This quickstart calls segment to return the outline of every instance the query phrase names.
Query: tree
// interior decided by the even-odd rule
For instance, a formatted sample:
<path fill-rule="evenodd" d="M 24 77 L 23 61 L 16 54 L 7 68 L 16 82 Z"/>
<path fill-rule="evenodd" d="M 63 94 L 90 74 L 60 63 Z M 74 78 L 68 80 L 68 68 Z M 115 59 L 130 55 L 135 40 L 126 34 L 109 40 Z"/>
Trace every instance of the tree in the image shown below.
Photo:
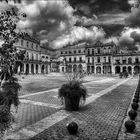
<path fill-rule="evenodd" d="M 0 98 L 0 137 L 2 137 L 5 131 L 6 130 L 10 127 L 13 120 L 13 117 L 10 110 L 12 104 L 16 106 L 16 108 L 19 104 L 18 91 L 20 88 L 21 87 L 18 82 L 18 79 L 14 77 L 15 68 L 17 67 L 17 63 L 19 65 L 20 63 L 24 58 L 25 51 L 18 51 L 16 47 L 14 45 L 18 40 L 19 35 L 16 31 L 16 27 L 17 23 L 20 19 L 16 12 L 14 8 L 11 8 L 11 10 L 1 12 L 0 15 L 0 40 L 3 42 L 1 46 L 0 47 L 0 69 L 1 67 L 0 76 L 1 81 Z M 27 15 L 23 14 L 24 17 Z M 2 84 L 2 81 L 6 81 L 4 82 Z"/>
<path fill-rule="evenodd" d="M 9 77 L 10 79 L 10 76 L 13 76 L 15 67 L 17 66 L 17 60 L 19 63 L 19 60 L 23 60 L 25 52 L 26 51 L 17 51 L 16 47 L 14 47 L 14 42 L 15 44 L 18 40 L 18 38 L 19 34 L 15 32 L 16 28 L 16 25 L 19 18 L 17 14 L 13 8 L 12 7 L 11 11 L 5 11 L 2 13 L 0 13 L 0 36 L 3 43 L 0 49 L 1 64 L 1 81 L 5 79 L 5 77 L 7 81 Z"/>

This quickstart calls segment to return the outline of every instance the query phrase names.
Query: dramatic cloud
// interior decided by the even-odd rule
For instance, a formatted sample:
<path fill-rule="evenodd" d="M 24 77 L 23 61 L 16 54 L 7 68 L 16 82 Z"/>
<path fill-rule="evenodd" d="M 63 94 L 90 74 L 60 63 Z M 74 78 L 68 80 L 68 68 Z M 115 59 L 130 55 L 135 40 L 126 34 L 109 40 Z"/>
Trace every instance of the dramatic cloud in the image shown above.
<path fill-rule="evenodd" d="M 130 50 L 137 50 L 138 48 L 137 44 L 140 43 L 140 37 L 139 39 L 140 35 L 140 28 L 134 28 L 136 29 L 130 28 L 126 27 L 128 28 L 126 28 L 122 31 L 121 36 L 119 40 L 119 45 L 122 49 L 123 48 L 127 47 L 129 51 Z"/>
<path fill-rule="evenodd" d="M 77 9 L 77 10 L 76 14 L 80 14 L 85 16 L 92 17 L 93 13 L 97 14 L 102 13 L 106 13 L 104 12 L 115 10 L 117 9 L 123 11 L 129 11 L 130 9 L 130 5 L 128 4 L 128 0 L 105 0 L 107 1 L 103 0 L 68 0 L 71 6 L 75 9 Z"/>
<path fill-rule="evenodd" d="M 126 24 L 129 26 L 136 27 L 140 27 L 140 0 L 131 0 L 131 4 L 132 6 L 130 15 L 125 19 Z"/>
<path fill-rule="evenodd" d="M 104 38 L 105 36 L 105 32 L 101 29 L 103 28 L 99 28 L 94 26 L 92 27 L 89 29 L 88 29 L 84 27 L 73 27 L 69 34 L 65 35 L 65 33 L 63 36 L 56 38 L 58 39 L 54 41 L 51 43 L 51 47 L 52 46 L 56 49 L 60 48 L 67 45 L 72 45 L 79 42 L 80 41 L 94 42 L 96 40 L 100 40 Z"/>
<path fill-rule="evenodd" d="M 37 33 L 41 40 L 52 40 L 56 37 L 64 33 L 72 27 L 75 22 L 75 19 L 73 15 L 73 9 L 66 1 L 54 0 L 56 1 L 44 0 L 34 0 L 28 1 L 30 0 L 26 0 L 22 2 L 22 4 L 18 7 L 21 8 L 22 12 L 25 12 L 27 15 L 27 20 L 23 22 L 24 21 L 19 22 L 18 27 L 18 28 L 23 29 L 30 29 L 32 32 Z"/>

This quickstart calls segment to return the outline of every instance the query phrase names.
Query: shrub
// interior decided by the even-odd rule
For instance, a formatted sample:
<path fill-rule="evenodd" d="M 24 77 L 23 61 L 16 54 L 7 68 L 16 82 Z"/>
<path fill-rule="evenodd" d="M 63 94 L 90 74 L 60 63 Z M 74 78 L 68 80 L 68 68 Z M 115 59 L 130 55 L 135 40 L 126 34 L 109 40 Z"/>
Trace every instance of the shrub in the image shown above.
<path fill-rule="evenodd" d="M 132 133 L 136 127 L 134 122 L 130 120 L 127 120 L 125 123 L 125 127 L 128 132 Z"/>
<path fill-rule="evenodd" d="M 0 105 L 0 135 L 2 138 L 4 134 L 6 130 L 7 130 L 11 127 L 12 123 L 14 120 L 14 118 L 10 111 L 8 106 L 2 105 Z"/>
<path fill-rule="evenodd" d="M 67 83 L 62 85 L 58 92 L 58 96 L 61 100 L 63 105 L 64 103 L 65 105 L 66 110 L 77 110 L 79 109 L 79 105 L 80 99 L 82 99 L 84 104 L 85 101 L 87 96 L 87 92 L 86 88 L 82 85 L 82 77 L 78 77 L 82 75 L 78 75 L 77 73 L 72 74 L 70 77 L 69 75 L 69 79 Z"/>
<path fill-rule="evenodd" d="M 132 109 L 132 110 L 129 111 L 128 114 L 131 120 L 135 120 L 136 116 L 137 116 L 137 112 L 136 111 Z"/>
<path fill-rule="evenodd" d="M 134 102 L 131 104 L 132 109 L 137 110 L 138 108 L 138 104 Z"/>
<path fill-rule="evenodd" d="M 69 133 L 73 135 L 76 135 L 78 131 L 78 126 L 76 122 L 72 122 L 68 124 L 66 125 L 68 126 L 66 126 L 68 130 Z"/>

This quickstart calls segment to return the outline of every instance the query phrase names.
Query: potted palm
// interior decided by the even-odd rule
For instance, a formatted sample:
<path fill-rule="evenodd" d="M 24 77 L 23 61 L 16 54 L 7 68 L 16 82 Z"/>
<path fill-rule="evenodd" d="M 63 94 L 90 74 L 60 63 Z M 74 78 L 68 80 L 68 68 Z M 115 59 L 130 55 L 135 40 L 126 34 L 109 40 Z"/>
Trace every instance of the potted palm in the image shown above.
<path fill-rule="evenodd" d="M 71 111 L 75 111 L 79 109 L 80 100 L 84 101 L 83 103 L 85 102 L 87 95 L 87 91 L 85 87 L 84 87 L 82 83 L 82 78 L 84 78 L 80 75 L 84 75 L 82 73 L 80 74 L 76 72 L 77 73 L 73 73 L 70 77 L 69 75 L 69 79 L 67 83 L 62 85 L 60 89 L 59 90 L 58 95 L 62 102 L 62 104 L 66 105 L 65 106 L 65 109 Z"/>

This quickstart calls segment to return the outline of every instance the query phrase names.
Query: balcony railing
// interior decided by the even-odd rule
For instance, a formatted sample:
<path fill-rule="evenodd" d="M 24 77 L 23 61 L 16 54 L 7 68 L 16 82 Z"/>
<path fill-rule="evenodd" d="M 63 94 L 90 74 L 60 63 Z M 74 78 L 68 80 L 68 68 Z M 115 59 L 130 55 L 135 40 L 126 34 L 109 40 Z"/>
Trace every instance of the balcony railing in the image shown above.
<path fill-rule="evenodd" d="M 85 63 L 85 61 L 66 61 L 66 63 Z"/>

